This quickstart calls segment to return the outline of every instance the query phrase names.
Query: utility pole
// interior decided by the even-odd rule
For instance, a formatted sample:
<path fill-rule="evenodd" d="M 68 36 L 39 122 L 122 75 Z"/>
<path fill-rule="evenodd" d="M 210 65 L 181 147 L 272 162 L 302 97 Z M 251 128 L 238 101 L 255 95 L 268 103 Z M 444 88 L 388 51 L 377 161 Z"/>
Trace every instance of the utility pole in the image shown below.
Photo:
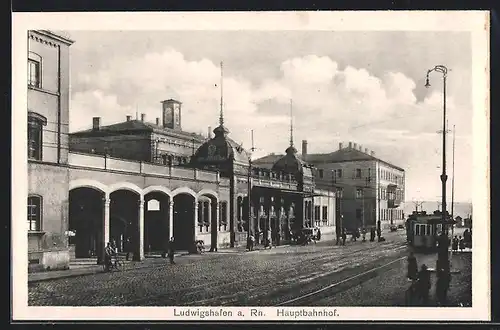
<path fill-rule="evenodd" d="M 252 187 L 252 162 L 251 155 L 255 149 L 254 145 L 253 130 L 251 130 L 251 145 L 249 158 L 248 177 L 247 179 L 248 183 L 248 219 L 247 238 L 249 239 L 251 234 L 251 230 L 253 230 L 254 226 L 253 222 L 252 209 L 251 195 Z"/>
<path fill-rule="evenodd" d="M 414 201 L 413 203 L 415 206 L 415 211 L 418 212 L 418 211 L 419 206 L 422 212 L 422 208 L 423 202 L 419 201 Z"/>
<path fill-rule="evenodd" d="M 452 193 L 451 204 L 451 214 L 452 224 L 451 237 L 453 240 L 454 234 L 454 229 L 455 225 L 454 220 L 454 183 L 455 179 L 454 175 L 455 165 L 455 125 L 453 125 L 453 139 L 452 160 L 452 190 L 451 195 Z M 452 263 L 453 249 L 450 249 L 450 268 L 452 267 Z"/>

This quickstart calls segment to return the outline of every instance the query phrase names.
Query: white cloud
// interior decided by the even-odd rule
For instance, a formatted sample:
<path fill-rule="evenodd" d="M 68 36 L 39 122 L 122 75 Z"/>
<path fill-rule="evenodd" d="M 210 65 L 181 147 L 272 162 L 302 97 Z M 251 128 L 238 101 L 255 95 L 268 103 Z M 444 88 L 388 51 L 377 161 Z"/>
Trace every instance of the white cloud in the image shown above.
<path fill-rule="evenodd" d="M 270 152 L 283 153 L 289 142 L 289 124 L 288 111 L 283 111 L 293 97 L 295 143 L 298 147 L 302 138 L 310 141 L 309 152 L 325 152 L 337 149 L 338 142 L 355 141 L 406 168 L 409 187 L 424 184 L 434 187 L 434 170 L 429 170 L 436 161 L 431 145 L 439 146 L 435 131 L 441 129 L 442 107 L 442 94 L 433 91 L 423 102 L 418 102 L 414 92 L 416 85 L 414 81 L 400 72 L 388 72 L 382 77 L 373 76 L 367 69 L 348 66 L 341 70 L 333 59 L 325 56 L 308 55 L 303 57 L 291 58 L 277 64 L 281 70 L 281 77 L 264 77 L 257 86 L 244 77 L 225 74 L 224 85 L 225 124 L 230 129 L 232 138 L 246 147 L 250 147 L 250 129 L 254 130 L 256 146 L 260 155 Z M 134 115 L 136 107 L 152 121 L 161 115 L 160 101 L 170 97 L 177 98 L 183 103 L 183 126 L 185 130 L 205 133 L 207 125 L 213 128 L 218 124 L 220 96 L 220 65 L 206 58 L 196 61 L 187 60 L 179 51 L 168 49 L 162 52 L 151 53 L 137 58 L 111 60 L 97 72 L 83 72 L 73 78 L 79 89 L 72 95 L 70 131 L 91 127 L 91 116 L 101 116 L 104 125 L 124 120 L 127 114 Z M 470 117 L 458 116 L 464 110 L 453 101 L 453 95 L 448 96 L 448 107 L 454 122 L 461 128 L 461 135 L 470 134 Z M 462 148 L 463 160 L 470 154 L 470 149 Z M 464 177 L 470 176 L 466 172 L 469 167 L 461 165 Z M 463 187 L 463 197 L 468 194 Z M 423 162 L 421 154 L 427 157 Z"/>

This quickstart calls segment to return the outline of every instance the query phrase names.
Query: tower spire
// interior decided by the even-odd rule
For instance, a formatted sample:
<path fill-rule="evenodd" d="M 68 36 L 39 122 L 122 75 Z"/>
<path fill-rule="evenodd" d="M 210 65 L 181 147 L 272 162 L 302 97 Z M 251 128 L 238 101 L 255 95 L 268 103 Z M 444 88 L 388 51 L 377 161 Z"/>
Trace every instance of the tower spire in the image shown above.
<path fill-rule="evenodd" d="M 220 115 L 219 122 L 222 127 L 224 123 L 223 112 L 223 63 L 221 60 L 220 65 L 221 73 L 220 84 L 221 88 L 220 103 Z"/>
<path fill-rule="evenodd" d="M 293 102 L 291 98 L 290 101 L 290 146 L 285 150 L 286 154 L 296 154 L 297 152 L 293 144 Z"/>
<path fill-rule="evenodd" d="M 290 101 L 290 146 L 293 147 L 293 102 L 291 98 Z"/>
<path fill-rule="evenodd" d="M 220 83 L 221 94 L 220 97 L 220 111 L 219 122 L 219 126 L 214 129 L 214 133 L 216 137 L 222 136 L 226 136 L 229 132 L 224 126 L 223 108 L 224 104 L 223 99 L 223 63 L 221 60 L 220 65 L 221 72 Z"/>

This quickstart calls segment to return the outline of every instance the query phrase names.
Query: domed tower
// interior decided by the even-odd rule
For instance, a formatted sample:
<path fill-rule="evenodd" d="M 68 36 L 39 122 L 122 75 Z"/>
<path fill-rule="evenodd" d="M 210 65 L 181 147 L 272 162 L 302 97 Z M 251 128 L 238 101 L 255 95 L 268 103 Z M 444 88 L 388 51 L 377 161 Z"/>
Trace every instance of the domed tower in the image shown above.
<path fill-rule="evenodd" d="M 250 155 L 238 144 L 235 141 L 228 137 L 229 131 L 224 125 L 223 106 L 222 75 L 221 75 L 221 98 L 219 124 L 213 131 L 214 137 L 210 139 L 200 146 L 191 159 L 191 165 L 198 168 L 216 170 L 220 171 L 222 175 L 228 176 L 234 174 L 236 168 L 246 169 L 249 165 Z M 222 62 L 221 64 L 221 72 L 222 74 Z"/>
<path fill-rule="evenodd" d="M 307 186 L 310 182 L 312 186 L 313 178 L 312 167 L 299 157 L 297 149 L 294 147 L 293 138 L 293 126 L 292 107 L 291 105 L 290 114 L 290 145 L 285 151 L 286 154 L 273 164 L 272 170 L 277 172 L 281 172 L 293 175 L 297 181 L 299 191 L 304 191 L 304 182 Z"/>

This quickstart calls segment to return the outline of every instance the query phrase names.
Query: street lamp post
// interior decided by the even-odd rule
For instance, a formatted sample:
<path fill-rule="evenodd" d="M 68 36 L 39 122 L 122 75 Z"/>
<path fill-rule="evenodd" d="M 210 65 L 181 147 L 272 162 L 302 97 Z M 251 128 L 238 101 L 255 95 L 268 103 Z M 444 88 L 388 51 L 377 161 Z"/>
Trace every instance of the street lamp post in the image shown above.
<path fill-rule="evenodd" d="M 435 72 L 441 73 L 443 76 L 443 116 L 442 147 L 443 151 L 442 156 L 442 173 L 440 177 L 442 186 L 441 203 L 441 211 L 442 231 L 439 243 L 437 268 L 438 273 L 442 269 L 449 273 L 448 243 L 448 239 L 445 235 L 446 231 L 447 214 L 446 195 L 446 183 L 447 179 L 446 168 L 446 136 L 447 132 L 446 121 L 446 82 L 448 70 L 444 65 L 436 65 L 435 67 L 427 71 L 426 82 L 425 87 L 430 87 L 429 78 L 430 73 Z"/>

